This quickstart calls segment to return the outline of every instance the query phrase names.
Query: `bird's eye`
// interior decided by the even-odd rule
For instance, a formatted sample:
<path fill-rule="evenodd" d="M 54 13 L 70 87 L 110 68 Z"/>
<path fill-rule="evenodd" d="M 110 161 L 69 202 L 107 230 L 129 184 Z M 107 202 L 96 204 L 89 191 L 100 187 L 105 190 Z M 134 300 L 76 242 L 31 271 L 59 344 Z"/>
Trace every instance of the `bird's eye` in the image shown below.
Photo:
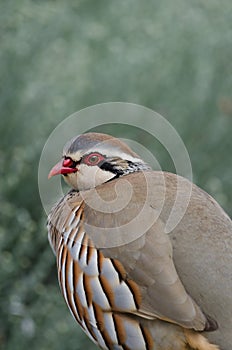
<path fill-rule="evenodd" d="M 92 153 L 88 155 L 84 158 L 84 163 L 91 166 L 97 165 L 98 163 L 104 159 L 104 157 L 100 154 L 96 153 Z"/>

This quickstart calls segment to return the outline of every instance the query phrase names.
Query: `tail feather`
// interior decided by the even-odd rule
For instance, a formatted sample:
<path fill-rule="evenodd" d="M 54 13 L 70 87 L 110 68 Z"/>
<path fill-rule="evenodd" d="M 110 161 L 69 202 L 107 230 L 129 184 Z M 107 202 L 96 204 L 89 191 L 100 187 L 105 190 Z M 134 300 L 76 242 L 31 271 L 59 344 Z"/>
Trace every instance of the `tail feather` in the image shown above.
<path fill-rule="evenodd" d="M 188 345 L 190 346 L 190 349 L 197 350 L 220 350 L 220 349 L 217 345 L 211 344 L 209 342 L 204 336 L 194 331 L 185 329 L 184 331 L 185 333 L 187 344 Z"/>
<path fill-rule="evenodd" d="M 207 320 L 204 331 L 211 332 L 209 331 L 214 331 L 218 329 L 218 324 L 216 320 L 215 320 L 210 316 L 206 314 L 205 315 L 205 316 Z"/>

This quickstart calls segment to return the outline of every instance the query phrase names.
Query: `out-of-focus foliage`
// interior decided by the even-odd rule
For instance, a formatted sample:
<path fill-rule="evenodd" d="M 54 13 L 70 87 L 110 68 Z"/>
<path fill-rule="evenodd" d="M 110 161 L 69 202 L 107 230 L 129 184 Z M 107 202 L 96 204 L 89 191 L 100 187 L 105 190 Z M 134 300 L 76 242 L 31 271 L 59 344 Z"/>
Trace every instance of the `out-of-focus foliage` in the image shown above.
<path fill-rule="evenodd" d="M 152 108 L 166 117 L 175 127 L 183 139 L 189 151 L 194 173 L 194 181 L 214 196 L 231 216 L 232 190 L 231 186 L 232 118 L 232 6 L 231 0 L 187 2 L 183 0 L 148 1 L 144 2 L 137 0 L 110 1 L 102 0 L 98 1 L 82 0 L 60 1 L 2 0 L 0 15 L 0 81 L 0 104 L 1 108 L 0 125 L 0 185 L 1 189 L 0 232 L 0 348 L 6 350 L 25 349 L 42 350 L 51 349 L 62 350 L 95 349 L 70 316 L 61 296 L 56 278 L 55 261 L 47 242 L 46 218 L 40 202 L 37 185 L 37 175 L 39 156 L 46 139 L 54 127 L 65 117 L 79 109 L 97 103 L 112 101 L 134 102 Z M 112 133 L 126 138 L 126 129 L 121 136 L 119 129 L 115 128 Z M 146 146 L 152 147 L 148 138 Z"/>

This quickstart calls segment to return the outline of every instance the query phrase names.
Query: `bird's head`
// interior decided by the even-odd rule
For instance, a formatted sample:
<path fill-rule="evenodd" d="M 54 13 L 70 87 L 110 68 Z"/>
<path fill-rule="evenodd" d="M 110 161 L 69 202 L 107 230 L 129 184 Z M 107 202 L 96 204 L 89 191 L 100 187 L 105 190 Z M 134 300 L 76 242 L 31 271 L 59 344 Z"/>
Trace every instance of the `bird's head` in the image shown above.
<path fill-rule="evenodd" d="M 132 172 L 151 169 L 148 165 L 122 141 L 109 135 L 97 133 L 86 133 L 73 138 L 64 146 L 62 159 L 51 170 L 49 174 L 49 178 L 55 175 L 62 174 L 66 182 L 73 188 L 77 190 L 86 190 L 97 186 L 103 183 L 113 179 Z"/>

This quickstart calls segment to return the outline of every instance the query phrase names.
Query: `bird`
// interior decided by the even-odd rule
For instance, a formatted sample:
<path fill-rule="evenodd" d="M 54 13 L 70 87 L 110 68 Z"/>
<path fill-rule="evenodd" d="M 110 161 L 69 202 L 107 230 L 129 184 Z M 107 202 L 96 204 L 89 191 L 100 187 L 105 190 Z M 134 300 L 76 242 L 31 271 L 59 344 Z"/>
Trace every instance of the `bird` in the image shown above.
<path fill-rule="evenodd" d="M 220 350 L 223 342 L 232 333 L 228 329 L 224 331 L 220 320 L 228 310 L 221 308 L 217 287 L 222 282 L 214 280 L 213 268 L 220 265 L 219 278 L 223 278 L 223 266 L 231 261 L 231 220 L 217 202 L 208 194 L 185 178 L 173 173 L 154 170 L 124 142 L 117 138 L 106 134 L 89 132 L 74 137 L 65 144 L 61 160 L 51 170 L 47 178 L 60 174 L 71 189 L 54 206 L 48 216 L 48 238 L 52 249 L 56 257 L 59 285 L 66 303 L 73 317 L 87 335 L 100 349 L 149 350 Z M 168 233 L 166 227 L 172 207 L 176 204 L 179 211 L 183 212 L 180 220 Z M 175 202 L 177 188 L 185 202 L 189 188 L 191 192 L 186 208 Z M 224 253 L 226 261 L 220 262 L 219 255 Z M 209 339 L 218 339 L 220 344 L 213 342 Z M 228 280 L 232 275 L 228 268 Z"/>

